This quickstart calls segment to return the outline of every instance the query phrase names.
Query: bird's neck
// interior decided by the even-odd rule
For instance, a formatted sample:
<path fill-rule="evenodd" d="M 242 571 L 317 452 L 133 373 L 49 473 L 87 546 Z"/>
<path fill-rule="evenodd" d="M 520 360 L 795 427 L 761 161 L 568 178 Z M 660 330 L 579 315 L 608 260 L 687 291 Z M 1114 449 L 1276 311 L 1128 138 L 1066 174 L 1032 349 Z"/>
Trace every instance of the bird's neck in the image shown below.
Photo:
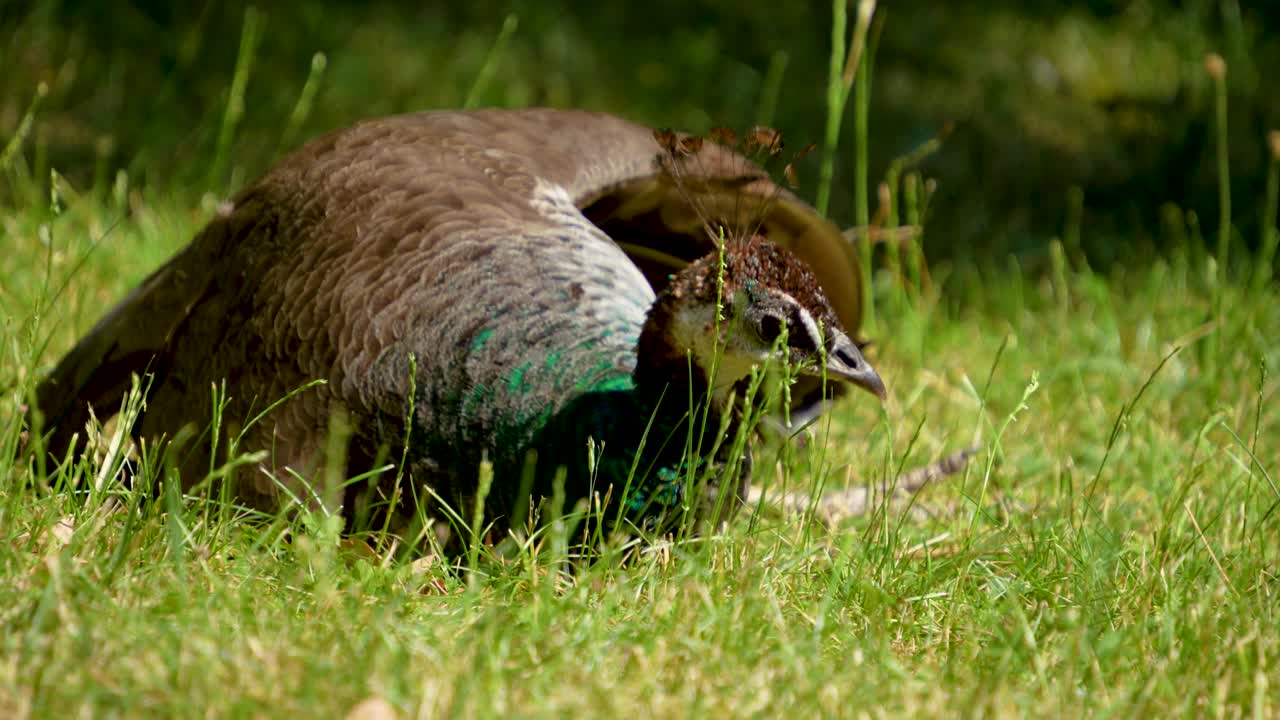
<path fill-rule="evenodd" d="M 651 308 L 640 335 L 637 347 L 637 359 L 633 377 L 638 393 L 652 393 L 654 398 L 664 393 L 669 395 L 676 391 L 682 399 L 690 395 L 698 401 L 705 397 L 709 389 L 707 372 L 701 365 L 695 349 L 676 332 L 679 307 L 670 294 L 662 293 Z"/>
<path fill-rule="evenodd" d="M 653 390 L 672 389 L 691 390 L 693 399 L 700 403 L 704 397 L 709 397 L 712 409 L 717 411 L 726 407 L 744 379 L 750 376 L 755 366 L 755 360 L 740 352 L 731 351 L 729 338 L 737 331 L 731 320 L 724 317 L 718 304 L 713 299 L 693 296 L 687 293 L 664 291 L 652 307 L 640 336 L 633 379 L 637 388 L 647 387 Z"/>

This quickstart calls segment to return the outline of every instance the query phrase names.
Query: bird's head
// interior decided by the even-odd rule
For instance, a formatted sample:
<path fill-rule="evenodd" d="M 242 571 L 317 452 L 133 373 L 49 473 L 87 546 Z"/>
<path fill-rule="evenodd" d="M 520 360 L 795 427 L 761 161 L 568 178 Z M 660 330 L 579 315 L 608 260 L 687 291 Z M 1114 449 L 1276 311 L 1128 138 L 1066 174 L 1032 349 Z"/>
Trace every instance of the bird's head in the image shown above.
<path fill-rule="evenodd" d="M 692 362 L 695 383 L 700 383 L 720 400 L 755 367 L 784 355 L 803 372 L 853 384 L 884 399 L 885 385 L 844 329 L 810 269 L 791 252 L 758 235 L 748 240 L 727 240 L 723 253 L 714 252 L 689 265 L 674 277 L 657 298 L 639 340 L 637 379 L 671 383 L 688 382 Z"/>

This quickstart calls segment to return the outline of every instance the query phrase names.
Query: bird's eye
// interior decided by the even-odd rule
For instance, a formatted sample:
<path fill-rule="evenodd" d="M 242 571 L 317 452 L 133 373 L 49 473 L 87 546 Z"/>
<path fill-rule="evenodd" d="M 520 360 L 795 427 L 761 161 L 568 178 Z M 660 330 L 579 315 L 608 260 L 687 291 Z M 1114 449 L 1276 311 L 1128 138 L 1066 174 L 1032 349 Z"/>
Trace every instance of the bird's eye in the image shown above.
<path fill-rule="evenodd" d="M 759 333 L 762 340 L 768 344 L 773 344 L 782 333 L 786 323 L 781 317 L 771 314 L 765 314 L 760 318 L 759 325 Z"/>

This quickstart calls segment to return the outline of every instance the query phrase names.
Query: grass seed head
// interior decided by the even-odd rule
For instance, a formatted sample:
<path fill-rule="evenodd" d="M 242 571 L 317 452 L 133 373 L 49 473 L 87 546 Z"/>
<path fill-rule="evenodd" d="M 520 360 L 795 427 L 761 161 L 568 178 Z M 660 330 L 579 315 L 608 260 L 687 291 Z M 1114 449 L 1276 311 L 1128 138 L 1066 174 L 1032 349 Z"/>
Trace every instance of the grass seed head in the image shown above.
<path fill-rule="evenodd" d="M 1222 56 L 1217 53 L 1209 53 L 1205 59 L 1205 69 L 1214 81 L 1220 81 L 1225 77 L 1227 70 L 1227 65 Z"/>

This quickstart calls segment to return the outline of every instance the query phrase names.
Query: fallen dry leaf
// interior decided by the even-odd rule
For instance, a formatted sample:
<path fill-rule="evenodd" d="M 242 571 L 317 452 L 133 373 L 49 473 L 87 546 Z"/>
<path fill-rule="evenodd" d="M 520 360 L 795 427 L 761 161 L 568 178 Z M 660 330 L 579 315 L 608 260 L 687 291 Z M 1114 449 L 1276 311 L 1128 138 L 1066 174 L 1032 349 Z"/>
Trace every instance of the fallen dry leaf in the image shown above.
<path fill-rule="evenodd" d="M 371 697 L 362 701 L 349 710 L 345 716 L 345 720 L 396 720 L 399 716 L 394 707 L 384 699 L 376 697 Z"/>

